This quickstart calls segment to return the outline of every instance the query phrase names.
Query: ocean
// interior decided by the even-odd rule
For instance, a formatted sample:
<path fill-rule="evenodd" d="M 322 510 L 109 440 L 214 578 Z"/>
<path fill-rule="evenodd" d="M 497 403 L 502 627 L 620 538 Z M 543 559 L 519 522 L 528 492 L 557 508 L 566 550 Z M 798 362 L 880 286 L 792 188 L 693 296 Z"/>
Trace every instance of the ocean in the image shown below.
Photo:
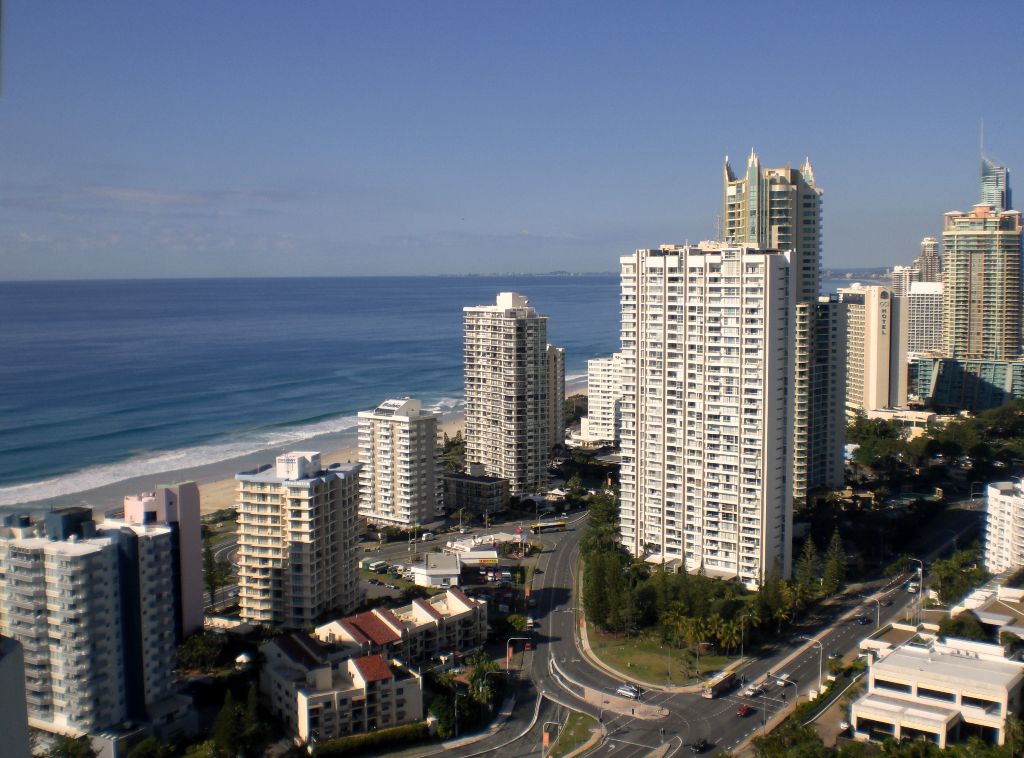
<path fill-rule="evenodd" d="M 391 397 L 412 396 L 443 412 L 457 412 L 462 406 L 462 307 L 493 302 L 498 291 L 518 291 L 549 320 L 549 342 L 566 348 L 566 378 L 584 376 L 588 358 L 609 355 L 619 347 L 619 284 L 617 276 L 566 276 L 408 277 L 42 282 L 0 283 L 0 507 L 57 497 L 112 484 L 133 477 L 206 465 L 327 435 L 352 435 L 357 413 Z"/>

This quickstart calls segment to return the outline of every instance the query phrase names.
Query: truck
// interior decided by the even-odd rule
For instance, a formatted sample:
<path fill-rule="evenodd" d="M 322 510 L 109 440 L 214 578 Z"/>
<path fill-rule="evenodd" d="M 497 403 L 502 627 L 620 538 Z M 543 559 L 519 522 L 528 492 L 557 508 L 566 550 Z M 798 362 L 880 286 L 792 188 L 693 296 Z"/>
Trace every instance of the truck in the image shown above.
<path fill-rule="evenodd" d="M 368 570 L 374 573 L 381 574 L 386 573 L 388 566 L 387 562 L 381 560 L 377 560 L 368 565 Z"/>
<path fill-rule="evenodd" d="M 732 688 L 736 682 L 736 675 L 731 671 L 721 671 L 703 684 L 701 695 L 705 698 L 714 698 Z"/>

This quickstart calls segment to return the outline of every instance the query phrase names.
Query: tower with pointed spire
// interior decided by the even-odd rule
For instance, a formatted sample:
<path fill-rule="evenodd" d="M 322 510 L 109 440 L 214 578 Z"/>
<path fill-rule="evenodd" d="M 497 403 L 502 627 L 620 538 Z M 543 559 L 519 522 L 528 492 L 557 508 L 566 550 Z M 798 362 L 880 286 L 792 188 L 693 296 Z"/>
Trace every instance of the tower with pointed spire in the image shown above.
<path fill-rule="evenodd" d="M 755 245 L 762 249 L 777 249 L 791 252 L 791 264 L 796 272 L 793 296 L 796 342 L 791 373 L 795 402 L 794 426 L 791 443 L 794 450 L 791 486 L 795 502 L 802 502 L 810 490 L 823 486 L 837 486 L 842 483 L 845 434 L 845 416 L 842 404 L 830 401 L 839 394 L 829 378 L 843 375 L 845 368 L 845 336 L 836 333 L 837 309 L 845 308 L 842 303 L 829 300 L 819 301 L 821 246 L 821 189 L 817 186 L 809 158 L 798 168 L 763 168 L 755 150 L 751 149 L 744 174 L 736 175 L 727 156 L 723 166 L 723 238 L 728 243 Z M 822 335 L 816 337 L 816 324 L 821 324 Z"/>
<path fill-rule="evenodd" d="M 1012 199 L 1009 181 L 1009 169 L 996 163 L 982 153 L 980 177 L 981 189 L 981 203 L 994 206 L 998 213 L 1012 209 Z"/>

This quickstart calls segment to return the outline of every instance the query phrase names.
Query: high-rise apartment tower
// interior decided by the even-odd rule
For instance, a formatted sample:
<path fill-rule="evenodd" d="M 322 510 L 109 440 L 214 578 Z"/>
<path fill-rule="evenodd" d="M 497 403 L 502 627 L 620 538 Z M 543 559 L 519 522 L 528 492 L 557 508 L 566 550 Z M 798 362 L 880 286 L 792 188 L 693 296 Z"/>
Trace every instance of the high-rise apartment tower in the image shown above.
<path fill-rule="evenodd" d="M 933 237 L 924 237 L 921 242 L 919 256 L 913 261 L 913 267 L 919 271 L 919 282 L 942 282 L 942 263 L 938 253 L 938 240 Z"/>
<path fill-rule="evenodd" d="M 487 475 L 509 480 L 511 495 L 531 494 L 545 486 L 553 436 L 551 400 L 551 376 L 546 316 L 540 316 L 524 296 L 511 292 L 498 293 L 496 304 L 464 307 L 464 334 L 466 462 L 482 464 Z"/>
<path fill-rule="evenodd" d="M 277 457 L 275 466 L 237 474 L 237 497 L 239 601 L 242 619 L 249 623 L 290 628 L 306 628 L 326 611 L 348 612 L 358 604 L 356 540 L 360 464 L 333 465 L 324 471 L 318 452 L 291 452 Z"/>
<path fill-rule="evenodd" d="M 856 412 L 905 406 L 907 393 L 906 338 L 903 310 L 903 298 L 895 298 L 889 289 L 881 286 L 855 284 L 850 287 L 838 289 L 840 300 L 847 305 L 847 342 L 848 354 L 846 384 L 847 414 L 852 417 Z"/>
<path fill-rule="evenodd" d="M 793 349 L 793 292 L 797 279 L 788 254 L 714 242 L 639 250 L 620 259 L 622 295 L 621 540 L 632 554 L 693 571 L 702 569 L 711 575 L 737 578 L 750 587 L 759 586 L 771 570 L 789 576 L 792 508 L 792 396 L 789 378 Z"/>

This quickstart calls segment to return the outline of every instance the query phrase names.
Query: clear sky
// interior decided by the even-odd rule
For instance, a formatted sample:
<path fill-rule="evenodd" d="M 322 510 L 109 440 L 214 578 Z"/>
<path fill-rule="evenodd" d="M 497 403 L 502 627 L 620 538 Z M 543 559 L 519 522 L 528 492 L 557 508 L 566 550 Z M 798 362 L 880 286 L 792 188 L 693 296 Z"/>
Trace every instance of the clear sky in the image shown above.
<path fill-rule="evenodd" d="M 943 212 L 978 202 L 979 121 L 984 118 L 988 153 L 1009 166 L 1024 198 L 1024 165 L 1021 33 L 1024 4 L 943 2 L 465 2 L 57 2 L 16 0 L 5 3 L 3 92 L 0 98 L 0 279 L 574 271 L 615 271 L 618 256 L 637 247 L 713 237 L 721 200 L 721 162 L 727 153 L 740 168 L 753 145 L 766 165 L 797 165 L 809 154 L 824 198 L 824 265 L 867 266 L 910 262 L 923 235 L 938 235 Z"/>

